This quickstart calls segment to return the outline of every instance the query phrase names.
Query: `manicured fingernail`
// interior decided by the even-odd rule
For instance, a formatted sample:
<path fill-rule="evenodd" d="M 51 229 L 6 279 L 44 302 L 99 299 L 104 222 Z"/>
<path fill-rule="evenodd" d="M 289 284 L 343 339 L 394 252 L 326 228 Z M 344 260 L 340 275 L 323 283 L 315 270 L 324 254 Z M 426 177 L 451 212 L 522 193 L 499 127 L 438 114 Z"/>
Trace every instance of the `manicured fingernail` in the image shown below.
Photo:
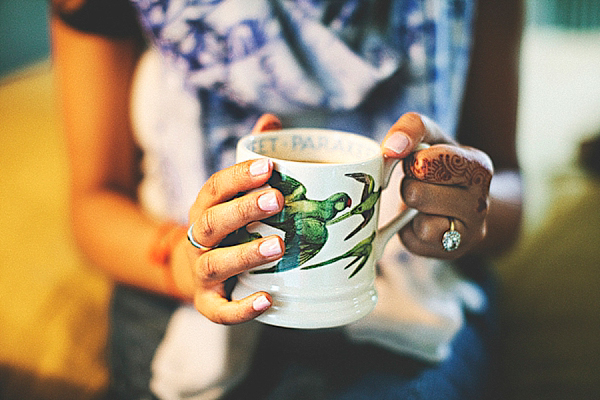
<path fill-rule="evenodd" d="M 267 173 L 269 170 L 271 162 L 271 160 L 264 158 L 262 158 L 255 161 L 251 164 L 249 169 L 251 174 L 251 175 L 256 176 L 262 175 Z"/>
<path fill-rule="evenodd" d="M 280 242 L 277 238 L 273 237 L 263 242 L 259 245 L 259 251 L 262 256 L 267 257 L 271 257 L 280 254 L 282 250 Z"/>
<path fill-rule="evenodd" d="M 271 119 L 261 127 L 261 131 L 279 130 L 282 129 L 282 125 L 280 121 L 275 117 L 271 115 Z"/>
<path fill-rule="evenodd" d="M 389 137 L 385 142 L 384 147 L 396 153 L 396 154 L 400 154 L 404 152 L 407 148 L 409 146 L 410 142 L 407 136 L 401 133 L 397 132 Z"/>
<path fill-rule="evenodd" d="M 276 196 L 275 193 L 271 192 L 267 192 L 259 197 L 258 200 L 258 205 L 261 210 L 268 212 L 274 211 L 278 209 L 279 207 L 278 201 Z"/>
<path fill-rule="evenodd" d="M 256 311 L 263 311 L 267 309 L 271 306 L 271 302 L 268 300 L 266 296 L 262 295 L 258 297 L 253 301 L 253 309 Z"/>

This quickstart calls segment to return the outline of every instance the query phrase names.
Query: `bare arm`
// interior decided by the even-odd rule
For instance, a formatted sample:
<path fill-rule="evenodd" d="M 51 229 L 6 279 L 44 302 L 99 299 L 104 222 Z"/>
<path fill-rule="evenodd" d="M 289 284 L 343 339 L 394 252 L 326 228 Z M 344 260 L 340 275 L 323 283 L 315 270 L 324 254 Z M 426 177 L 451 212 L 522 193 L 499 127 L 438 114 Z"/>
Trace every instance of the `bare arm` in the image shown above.
<path fill-rule="evenodd" d="M 194 303 L 198 310 L 213 321 L 226 324 L 240 323 L 252 319 L 271 306 L 269 293 L 257 292 L 242 300 L 230 301 L 225 298 L 224 282 L 233 275 L 281 257 L 284 250 L 283 241 L 277 236 L 261 238 L 249 243 L 207 251 L 190 246 L 184 234 L 177 238 L 166 267 L 173 279 L 166 278 L 164 267 L 151 261 L 149 255 L 164 222 L 152 219 L 142 211 L 135 196 L 138 179 L 138 159 L 129 119 L 129 91 L 138 55 L 135 40 L 114 40 L 79 32 L 68 27 L 57 18 L 52 19 L 52 28 L 54 61 L 68 143 L 71 174 L 71 201 L 73 228 L 79 246 L 92 262 L 118 281 L 140 288 L 168 295 L 176 294 Z M 263 219 L 280 211 L 283 206 L 283 196 L 274 189 L 254 190 L 264 185 L 272 172 L 272 164 L 258 168 L 251 160 L 214 173 L 201 189 L 190 213 L 196 240 L 208 246 L 216 245 L 230 233 L 252 221 Z M 258 131 L 274 126 L 270 120 L 262 118 L 254 128 Z M 241 192 L 251 192 L 241 197 L 236 196 Z M 275 199 L 265 203 L 264 198 Z"/>
<path fill-rule="evenodd" d="M 159 230 L 159 221 L 154 221 L 144 214 L 137 205 L 135 197 L 138 175 L 136 147 L 132 135 L 129 118 L 129 90 L 139 50 L 135 39 L 114 40 L 79 32 L 67 26 L 58 17 L 52 17 L 52 34 L 53 59 L 68 145 L 70 163 L 72 224 L 76 240 L 86 256 L 116 280 L 160 293 L 168 293 L 169 289 L 163 270 L 149 262 L 148 251 Z"/>

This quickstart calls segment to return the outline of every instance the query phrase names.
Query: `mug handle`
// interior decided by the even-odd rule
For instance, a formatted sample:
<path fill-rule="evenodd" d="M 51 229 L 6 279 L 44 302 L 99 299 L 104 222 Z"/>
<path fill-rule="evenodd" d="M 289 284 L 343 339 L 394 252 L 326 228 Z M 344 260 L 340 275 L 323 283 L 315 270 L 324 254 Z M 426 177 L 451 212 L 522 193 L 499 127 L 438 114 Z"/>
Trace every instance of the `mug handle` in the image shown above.
<path fill-rule="evenodd" d="M 412 208 L 408 208 L 400 213 L 384 226 L 377 230 L 376 237 L 373 245 L 375 260 L 379 260 L 383 254 L 384 248 L 391 238 L 417 215 L 418 211 Z M 386 189 L 389 183 L 393 170 L 401 159 L 384 159 L 382 188 Z M 421 143 L 413 150 L 416 152 L 430 147 L 430 145 L 426 143 Z"/>

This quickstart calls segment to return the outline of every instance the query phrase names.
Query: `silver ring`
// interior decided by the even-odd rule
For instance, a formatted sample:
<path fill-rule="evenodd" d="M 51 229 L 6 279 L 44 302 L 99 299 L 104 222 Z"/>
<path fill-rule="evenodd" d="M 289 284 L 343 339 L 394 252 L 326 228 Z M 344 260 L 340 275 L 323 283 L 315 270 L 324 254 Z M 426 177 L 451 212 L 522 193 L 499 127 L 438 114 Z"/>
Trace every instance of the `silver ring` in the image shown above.
<path fill-rule="evenodd" d="M 189 242 L 195 247 L 202 250 L 207 251 L 214 249 L 217 246 L 209 247 L 205 246 L 196 241 L 193 237 L 193 228 L 194 224 L 192 223 L 189 228 L 187 232 L 187 237 Z"/>
<path fill-rule="evenodd" d="M 461 234 L 455 230 L 454 222 L 454 218 L 449 218 L 450 222 L 450 229 L 446 231 L 443 235 L 442 240 L 442 245 L 445 251 L 449 252 L 457 250 L 460 244 L 461 240 Z"/>

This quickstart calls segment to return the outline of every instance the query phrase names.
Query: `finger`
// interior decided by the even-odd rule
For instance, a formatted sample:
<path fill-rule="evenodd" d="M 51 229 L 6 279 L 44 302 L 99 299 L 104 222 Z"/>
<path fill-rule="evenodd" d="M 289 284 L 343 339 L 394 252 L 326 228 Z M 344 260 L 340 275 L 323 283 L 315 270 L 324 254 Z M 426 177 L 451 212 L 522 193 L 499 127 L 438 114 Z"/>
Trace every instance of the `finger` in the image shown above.
<path fill-rule="evenodd" d="M 278 259 L 282 256 L 285 248 L 283 241 L 279 236 L 274 235 L 264 238 L 257 239 L 247 243 L 223 248 L 217 248 L 209 251 L 196 258 L 195 265 L 195 278 L 196 284 L 204 288 L 208 289 L 220 284 L 229 278 L 252 268 L 257 267 Z"/>
<path fill-rule="evenodd" d="M 384 156 L 392 158 L 403 158 L 413 152 L 418 144 L 422 142 L 431 144 L 444 143 L 449 143 L 456 144 L 456 142 L 442 131 L 441 128 L 430 119 L 417 113 L 412 112 L 402 115 L 394 125 L 390 129 L 387 134 L 382 143 L 382 149 Z"/>
<path fill-rule="evenodd" d="M 195 241 L 207 247 L 211 247 L 215 246 L 219 243 L 230 233 L 247 225 L 252 222 L 266 218 L 281 211 L 284 205 L 284 198 L 280 191 L 271 188 L 258 191 L 254 191 L 226 202 L 207 208 L 198 215 L 197 219 L 193 221 L 192 232 L 192 236 Z"/>
<path fill-rule="evenodd" d="M 461 146 L 439 144 L 411 154 L 403 162 L 403 167 L 406 176 L 428 183 L 459 186 L 467 188 L 473 186 L 479 187 L 487 193 L 493 172 L 492 160 L 483 152 L 473 148 Z"/>
<path fill-rule="evenodd" d="M 263 114 L 257 121 L 254 126 L 252 130 L 252 134 L 256 134 L 272 130 L 279 130 L 283 128 L 281 121 L 275 115 L 271 114 Z"/>
<path fill-rule="evenodd" d="M 487 214 L 487 198 L 482 196 L 478 188 L 471 187 L 467 188 L 452 186 L 447 186 L 424 183 L 415 179 L 406 178 L 402 181 L 401 188 L 401 193 L 403 201 L 408 207 L 416 209 L 423 213 L 451 217 L 459 220 L 468 227 L 476 224 L 480 224 Z"/>
<path fill-rule="evenodd" d="M 199 217 L 199 213 L 215 205 L 231 199 L 240 193 L 261 187 L 266 183 L 270 176 L 273 168 L 273 164 L 271 160 L 264 158 L 254 160 L 250 160 L 236 164 L 230 167 L 217 172 L 211 176 L 203 186 L 199 192 L 195 202 L 190 211 L 190 221 L 194 221 Z"/>
<path fill-rule="evenodd" d="M 215 291 L 211 291 L 197 295 L 194 300 L 195 308 L 213 322 L 228 325 L 237 324 L 249 321 L 266 311 L 272 305 L 272 298 L 267 292 L 257 292 L 243 299 L 237 300 L 228 300 Z"/>
<path fill-rule="evenodd" d="M 454 229 L 461 234 L 461 243 L 457 250 L 450 252 L 444 250 L 442 243 L 442 238 L 445 232 L 450 229 L 450 223 L 448 218 L 442 216 L 419 213 L 412 221 L 399 232 L 400 238 L 404 245 L 410 252 L 421 256 L 442 259 L 454 259 L 463 255 L 476 243 L 478 243 L 485 234 L 485 227 L 484 223 L 479 229 L 468 229 L 458 220 L 454 220 Z"/>

